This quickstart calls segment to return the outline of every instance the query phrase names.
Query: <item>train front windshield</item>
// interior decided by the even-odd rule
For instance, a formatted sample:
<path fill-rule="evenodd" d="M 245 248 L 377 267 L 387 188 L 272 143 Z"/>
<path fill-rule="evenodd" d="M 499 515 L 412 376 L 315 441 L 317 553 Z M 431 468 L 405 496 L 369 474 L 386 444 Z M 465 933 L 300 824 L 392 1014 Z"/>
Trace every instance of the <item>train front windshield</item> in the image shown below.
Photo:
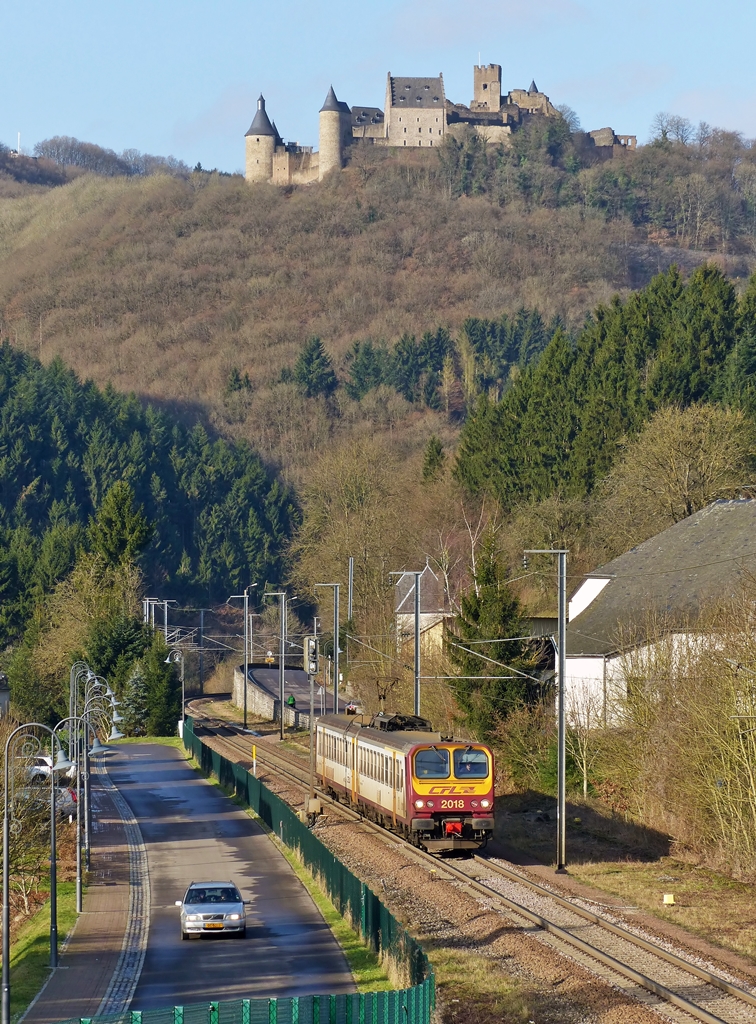
<path fill-rule="evenodd" d="M 415 774 L 418 779 L 447 779 L 450 773 L 449 756 L 449 750 L 432 747 L 427 749 L 419 750 L 415 753 L 414 760 Z"/>
<path fill-rule="evenodd" d="M 489 761 L 485 750 L 469 748 L 454 750 L 454 774 L 457 779 L 486 779 L 489 773 Z"/>

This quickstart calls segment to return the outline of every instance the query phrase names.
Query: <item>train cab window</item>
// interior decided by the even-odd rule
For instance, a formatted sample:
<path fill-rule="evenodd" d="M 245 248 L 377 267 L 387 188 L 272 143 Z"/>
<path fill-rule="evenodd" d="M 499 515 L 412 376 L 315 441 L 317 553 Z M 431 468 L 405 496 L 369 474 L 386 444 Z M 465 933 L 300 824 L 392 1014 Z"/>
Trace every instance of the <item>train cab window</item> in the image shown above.
<path fill-rule="evenodd" d="M 417 751 L 414 756 L 414 766 L 415 774 L 418 779 L 441 779 L 448 778 L 450 773 L 449 753 L 448 749 L 439 749 L 435 747 Z"/>
<path fill-rule="evenodd" d="M 482 779 L 487 777 L 489 773 L 489 767 L 488 756 L 484 750 L 468 747 L 464 749 L 458 749 L 454 751 L 454 773 L 456 778 L 471 778 Z"/>

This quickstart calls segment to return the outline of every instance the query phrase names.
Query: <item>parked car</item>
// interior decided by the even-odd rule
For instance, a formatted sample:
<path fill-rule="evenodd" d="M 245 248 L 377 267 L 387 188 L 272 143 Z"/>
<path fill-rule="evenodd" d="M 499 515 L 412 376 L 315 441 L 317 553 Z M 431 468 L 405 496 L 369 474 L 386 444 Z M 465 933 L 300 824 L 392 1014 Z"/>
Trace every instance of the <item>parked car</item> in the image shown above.
<path fill-rule="evenodd" d="M 182 941 L 206 933 L 227 933 L 243 939 L 246 934 L 246 917 L 245 906 L 251 901 L 245 901 L 232 881 L 210 881 L 208 882 L 192 882 L 186 891 L 183 900 L 176 901 L 175 905 L 180 908 L 180 931 Z"/>
<path fill-rule="evenodd" d="M 49 778 L 52 771 L 53 762 L 51 757 L 47 755 L 38 755 L 28 759 L 24 766 L 24 770 L 28 781 L 32 784 L 45 781 Z"/>
<path fill-rule="evenodd" d="M 44 810 L 49 808 L 50 800 L 50 791 L 48 786 L 40 785 L 17 788 L 14 793 L 14 799 L 18 802 L 27 803 L 35 809 Z M 58 785 L 56 789 L 56 812 L 62 817 L 67 817 L 76 814 L 77 802 L 75 789 L 64 785 Z"/>

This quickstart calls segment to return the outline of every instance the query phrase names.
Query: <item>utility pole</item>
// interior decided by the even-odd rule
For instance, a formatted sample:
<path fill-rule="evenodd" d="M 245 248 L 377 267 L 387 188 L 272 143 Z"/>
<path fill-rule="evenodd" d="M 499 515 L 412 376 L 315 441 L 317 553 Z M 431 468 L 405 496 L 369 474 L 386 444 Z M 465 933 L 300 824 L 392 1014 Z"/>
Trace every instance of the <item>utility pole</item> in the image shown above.
<path fill-rule="evenodd" d="M 414 715 L 420 717 L 420 598 L 420 579 L 421 573 L 415 571 L 414 576 L 414 585 L 415 589 L 414 598 Z"/>
<path fill-rule="evenodd" d="M 285 654 L 286 632 L 286 592 L 282 590 L 277 592 L 269 591 L 262 596 L 266 598 L 277 596 L 279 598 L 280 620 L 279 629 L 280 633 L 279 642 L 280 646 L 279 655 L 279 692 L 280 714 L 280 727 L 279 734 L 280 740 L 284 739 L 285 726 L 284 721 L 285 697 Z"/>
<path fill-rule="evenodd" d="M 354 556 L 349 556 L 348 583 L 348 620 L 351 622 L 353 614 L 353 600 L 354 578 Z"/>
<path fill-rule="evenodd" d="M 257 586 L 257 583 L 253 583 L 246 586 L 242 595 L 232 595 L 227 599 L 226 604 L 230 603 L 232 599 L 243 599 L 244 629 L 244 657 L 243 670 L 244 674 L 243 693 L 243 728 L 246 732 L 248 728 L 248 665 L 248 624 L 249 620 L 248 613 L 249 590 Z"/>
<path fill-rule="evenodd" d="M 557 771 L 558 775 L 557 798 L 557 841 L 556 872 L 565 874 L 566 868 L 566 718 L 565 700 L 567 607 L 566 592 L 567 560 L 568 549 L 530 549 L 524 554 L 549 554 L 558 556 L 558 637 L 557 644 L 558 666 L 557 712 L 558 722 L 558 748 Z"/>
<path fill-rule="evenodd" d="M 340 616 L 339 607 L 339 601 L 340 583 L 317 583 L 314 588 L 325 587 L 332 587 L 334 592 L 333 609 L 334 633 L 334 648 L 333 652 L 334 672 L 334 714 L 339 714 L 339 705 L 338 701 L 339 691 L 339 620 Z"/>
<path fill-rule="evenodd" d="M 402 577 L 409 575 L 413 576 L 414 580 L 414 714 L 420 717 L 420 700 L 421 662 L 420 639 L 420 583 L 421 571 L 394 571 L 388 575 Z"/>

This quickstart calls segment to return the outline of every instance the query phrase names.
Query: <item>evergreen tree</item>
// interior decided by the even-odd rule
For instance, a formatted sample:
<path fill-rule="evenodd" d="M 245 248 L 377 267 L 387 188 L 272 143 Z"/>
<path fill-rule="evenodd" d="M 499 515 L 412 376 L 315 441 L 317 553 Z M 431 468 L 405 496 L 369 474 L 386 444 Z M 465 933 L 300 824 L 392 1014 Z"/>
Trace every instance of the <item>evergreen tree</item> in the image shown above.
<path fill-rule="evenodd" d="M 446 460 L 446 455 L 441 441 L 436 435 L 432 435 L 427 444 L 425 449 L 422 474 L 422 477 L 425 482 L 431 482 L 437 479 L 442 473 Z"/>
<path fill-rule="evenodd" d="M 332 366 L 332 362 L 324 347 L 320 337 L 312 336 L 306 342 L 294 366 L 293 377 L 304 397 L 312 398 L 322 395 L 328 397 L 338 387 L 338 380 Z"/>
<path fill-rule="evenodd" d="M 371 390 L 387 382 L 389 355 L 384 345 L 375 345 L 370 339 L 363 342 L 355 341 L 347 355 L 346 359 L 349 375 L 345 383 L 345 389 L 349 397 L 355 401 L 359 401 Z"/>
<path fill-rule="evenodd" d="M 95 622 L 88 639 L 86 653 L 88 663 L 97 674 L 105 677 L 117 691 L 123 685 L 136 660 L 142 657 L 151 644 L 150 630 L 138 618 L 121 611 L 109 618 Z"/>
<path fill-rule="evenodd" d="M 115 483 L 106 494 L 100 507 L 89 528 L 89 538 L 93 551 L 102 556 L 107 563 L 116 564 L 135 559 L 148 543 L 152 534 L 152 529 L 141 509 L 134 508 L 134 493 L 129 484 L 122 480 Z"/>
<path fill-rule="evenodd" d="M 525 641 L 507 638 L 523 636 L 523 624 L 519 602 L 507 587 L 506 574 L 496 550 L 493 539 L 489 533 L 481 545 L 473 585 L 461 599 L 460 612 L 455 618 L 453 627 L 446 630 L 445 645 L 450 661 L 458 670 L 461 678 L 453 684 L 455 699 L 467 717 L 468 724 L 478 737 L 485 738 L 493 732 L 500 721 L 527 701 L 533 692 L 533 683 L 523 673 L 528 673 L 531 665 Z M 494 677 L 489 679 L 473 678 L 483 676 Z"/>
<path fill-rule="evenodd" d="M 144 679 L 146 687 L 146 724 L 147 734 L 153 736 L 166 736 L 175 734 L 180 714 L 180 681 L 173 663 L 166 663 L 168 649 L 161 633 L 156 633 L 152 643 L 142 662 Z"/>
<path fill-rule="evenodd" d="M 120 729 L 127 736 L 143 736 L 147 734 L 148 692 L 148 685 L 140 662 L 136 662 L 123 690 L 120 712 L 124 721 L 120 725 Z"/>
<path fill-rule="evenodd" d="M 389 379 L 398 392 L 409 402 L 415 403 L 420 395 L 420 380 L 423 368 L 417 343 L 414 336 L 404 334 L 396 344 L 391 355 Z"/>

